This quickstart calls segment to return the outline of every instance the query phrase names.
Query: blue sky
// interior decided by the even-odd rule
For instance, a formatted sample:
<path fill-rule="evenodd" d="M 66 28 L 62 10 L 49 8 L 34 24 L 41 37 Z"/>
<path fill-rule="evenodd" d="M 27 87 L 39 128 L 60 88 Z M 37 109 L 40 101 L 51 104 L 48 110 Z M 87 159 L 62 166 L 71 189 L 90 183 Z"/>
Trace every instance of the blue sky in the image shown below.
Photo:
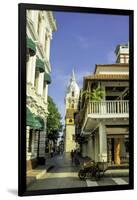
<path fill-rule="evenodd" d="M 50 57 L 52 69 L 51 75 L 52 79 L 52 84 L 49 85 L 49 94 L 53 99 L 57 106 L 62 116 L 62 120 L 64 123 L 64 107 L 64 100 L 67 86 L 69 82 L 70 76 L 72 72 L 72 69 L 74 69 L 77 81 L 80 87 L 82 87 L 83 77 L 84 75 L 88 75 L 92 73 L 96 64 L 100 64 L 115 63 L 115 56 L 114 52 L 116 45 L 120 44 L 127 43 L 129 39 L 129 18 L 126 16 L 108 15 L 90 14 L 72 13 L 58 12 L 54 12 L 54 16 L 56 20 L 57 24 L 57 31 L 53 34 L 53 38 L 51 42 L 51 55 Z"/>

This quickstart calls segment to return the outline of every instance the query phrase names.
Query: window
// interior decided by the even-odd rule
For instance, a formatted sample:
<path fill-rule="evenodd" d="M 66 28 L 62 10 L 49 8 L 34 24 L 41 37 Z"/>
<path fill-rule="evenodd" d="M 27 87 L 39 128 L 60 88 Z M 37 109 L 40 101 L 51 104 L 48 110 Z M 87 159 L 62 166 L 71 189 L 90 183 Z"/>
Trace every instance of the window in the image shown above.
<path fill-rule="evenodd" d="M 43 91 L 43 95 L 44 99 L 46 95 L 46 90 L 45 92 L 46 88 L 46 82 L 44 81 Z"/>
<path fill-rule="evenodd" d="M 72 123 L 72 119 L 69 119 L 69 122 Z"/>
<path fill-rule="evenodd" d="M 38 91 L 38 87 L 39 75 L 39 71 L 37 69 L 35 73 L 35 78 L 34 85 L 36 89 L 36 91 Z"/>
<path fill-rule="evenodd" d="M 71 108 L 74 108 L 74 104 L 72 104 Z"/>
<path fill-rule="evenodd" d="M 125 54 L 123 57 L 124 61 L 125 64 L 126 62 L 127 56 L 126 58 Z"/>
<path fill-rule="evenodd" d="M 72 138 L 72 140 L 75 141 L 75 135 L 73 133 Z"/>
<path fill-rule="evenodd" d="M 72 97 L 74 97 L 74 91 L 72 91 Z"/>

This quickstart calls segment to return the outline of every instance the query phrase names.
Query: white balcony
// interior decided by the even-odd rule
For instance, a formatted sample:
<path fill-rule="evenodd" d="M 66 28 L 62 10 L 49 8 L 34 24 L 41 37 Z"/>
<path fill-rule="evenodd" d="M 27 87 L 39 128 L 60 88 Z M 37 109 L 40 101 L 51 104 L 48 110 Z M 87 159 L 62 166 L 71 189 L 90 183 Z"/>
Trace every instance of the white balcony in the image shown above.
<path fill-rule="evenodd" d="M 87 110 L 88 114 L 92 114 L 95 115 L 93 114 L 99 115 L 98 118 L 101 115 L 113 115 L 113 117 L 116 113 L 116 115 L 127 114 L 129 113 L 129 101 L 125 100 L 120 100 L 122 101 L 103 101 L 99 102 L 93 101 L 88 104 L 88 108 Z"/>
<path fill-rule="evenodd" d="M 114 100 L 112 101 L 103 101 L 99 102 L 95 101 L 92 101 L 88 103 L 86 108 L 84 120 L 83 127 L 83 131 L 85 130 L 89 131 L 97 126 L 98 120 L 104 119 L 103 120 L 109 121 L 113 119 L 114 120 L 118 119 L 118 122 L 120 119 L 124 119 L 124 120 L 129 118 L 129 101 L 127 100 Z"/>

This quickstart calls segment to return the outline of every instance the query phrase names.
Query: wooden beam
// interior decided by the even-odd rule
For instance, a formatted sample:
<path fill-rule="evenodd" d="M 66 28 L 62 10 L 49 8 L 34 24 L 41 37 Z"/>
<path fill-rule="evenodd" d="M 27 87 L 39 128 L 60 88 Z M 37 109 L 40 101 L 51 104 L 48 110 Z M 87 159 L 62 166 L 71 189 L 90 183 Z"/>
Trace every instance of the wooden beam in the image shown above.
<path fill-rule="evenodd" d="M 100 83 L 106 87 L 129 87 L 129 82 L 127 81 L 121 81 L 121 82 L 116 80 L 114 81 L 102 81 L 104 82 Z"/>

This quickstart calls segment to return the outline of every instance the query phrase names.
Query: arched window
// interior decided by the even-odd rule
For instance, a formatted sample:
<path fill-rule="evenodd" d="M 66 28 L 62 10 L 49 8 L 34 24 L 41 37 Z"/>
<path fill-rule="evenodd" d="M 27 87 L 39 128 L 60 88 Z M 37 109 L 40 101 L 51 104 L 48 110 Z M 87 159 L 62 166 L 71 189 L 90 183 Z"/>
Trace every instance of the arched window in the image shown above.
<path fill-rule="evenodd" d="M 69 119 L 69 122 L 72 123 L 72 119 Z"/>
<path fill-rule="evenodd" d="M 74 97 L 74 91 L 72 91 L 72 97 Z"/>

